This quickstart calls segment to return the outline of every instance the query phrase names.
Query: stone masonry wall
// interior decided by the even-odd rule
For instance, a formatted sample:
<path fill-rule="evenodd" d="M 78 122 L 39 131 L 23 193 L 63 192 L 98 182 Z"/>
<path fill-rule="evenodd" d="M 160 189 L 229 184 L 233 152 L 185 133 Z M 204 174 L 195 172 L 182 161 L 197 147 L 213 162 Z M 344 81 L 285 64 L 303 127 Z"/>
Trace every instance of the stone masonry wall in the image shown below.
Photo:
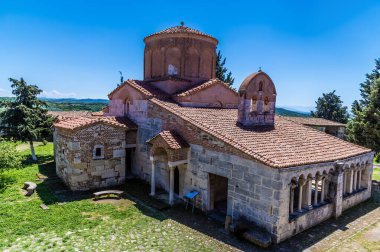
<path fill-rule="evenodd" d="M 71 190 L 86 190 L 96 188 L 106 187 L 123 183 L 125 180 L 125 150 L 123 146 L 125 143 L 125 130 L 100 124 L 72 132 L 67 130 L 57 129 L 56 146 L 56 168 L 58 176 L 63 179 L 65 183 L 69 186 Z M 94 158 L 94 146 L 103 146 L 103 158 Z"/>

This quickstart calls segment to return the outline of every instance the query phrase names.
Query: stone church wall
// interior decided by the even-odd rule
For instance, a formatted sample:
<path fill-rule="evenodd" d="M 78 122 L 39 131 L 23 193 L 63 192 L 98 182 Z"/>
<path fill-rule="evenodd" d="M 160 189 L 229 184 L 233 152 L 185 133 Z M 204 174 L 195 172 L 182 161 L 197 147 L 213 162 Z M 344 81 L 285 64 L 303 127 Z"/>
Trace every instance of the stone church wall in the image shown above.
<path fill-rule="evenodd" d="M 74 191 L 105 187 L 111 186 L 124 183 L 125 179 L 125 151 L 123 147 L 125 140 L 125 130 L 104 125 L 99 124 L 83 129 L 74 132 L 61 129 L 57 129 L 55 143 L 56 141 L 56 171 L 58 176 Z M 102 158 L 94 157 L 94 147 L 103 147 Z"/>

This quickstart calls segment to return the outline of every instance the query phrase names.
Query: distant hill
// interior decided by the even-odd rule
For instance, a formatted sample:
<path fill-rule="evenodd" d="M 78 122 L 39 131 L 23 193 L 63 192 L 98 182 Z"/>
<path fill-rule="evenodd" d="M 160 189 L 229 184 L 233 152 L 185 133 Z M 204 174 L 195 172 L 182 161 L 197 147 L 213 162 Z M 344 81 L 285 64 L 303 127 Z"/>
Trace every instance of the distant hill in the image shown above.
<path fill-rule="evenodd" d="M 54 111 L 74 111 L 83 110 L 95 112 L 95 111 L 99 111 L 105 106 L 107 106 L 109 101 L 106 99 L 92 99 L 88 98 L 86 99 L 64 98 L 39 98 L 44 101 L 48 103 L 48 109 Z M 311 115 L 306 112 L 294 111 L 286 108 L 276 107 L 276 114 L 284 116 L 307 117 Z M 0 101 L 9 100 L 15 99 L 10 97 L 0 97 Z"/>
<path fill-rule="evenodd" d="M 285 116 L 302 117 L 310 117 L 310 114 L 306 112 L 294 111 L 288 109 L 277 107 L 275 113 L 278 115 Z"/>
<path fill-rule="evenodd" d="M 109 99 L 94 99 L 88 98 L 84 99 L 68 98 L 50 98 L 40 97 L 39 99 L 47 102 L 58 103 L 97 103 L 108 104 Z"/>

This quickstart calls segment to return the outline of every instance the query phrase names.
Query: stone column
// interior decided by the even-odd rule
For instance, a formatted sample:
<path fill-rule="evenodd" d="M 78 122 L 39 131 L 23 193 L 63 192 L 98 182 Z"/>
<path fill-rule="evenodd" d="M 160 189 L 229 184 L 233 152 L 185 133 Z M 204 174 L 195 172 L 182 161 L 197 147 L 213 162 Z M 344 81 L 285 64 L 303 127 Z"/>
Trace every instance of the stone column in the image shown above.
<path fill-rule="evenodd" d="M 153 196 L 155 196 L 155 162 L 153 157 L 150 158 L 151 162 L 151 170 L 152 168 L 151 173 L 151 191 L 150 195 Z"/>
<path fill-rule="evenodd" d="M 169 198 L 169 204 L 172 205 L 173 205 L 174 201 L 174 167 L 170 167 L 169 165 L 169 169 L 170 175 L 169 173 L 170 181 Z"/>
<path fill-rule="evenodd" d="M 298 188 L 299 186 L 299 192 L 298 207 L 298 211 L 301 212 L 302 212 L 302 202 L 303 198 L 302 196 L 303 188 L 305 181 L 303 179 L 299 179 L 299 183 Z"/>
<path fill-rule="evenodd" d="M 359 170 L 358 173 L 358 189 L 361 189 L 361 180 L 362 170 Z"/>
<path fill-rule="evenodd" d="M 290 196 L 289 211 L 291 215 L 294 211 L 294 189 L 296 188 L 296 184 L 293 182 L 291 182 L 290 189 Z"/>
<path fill-rule="evenodd" d="M 312 179 L 310 176 L 307 180 L 307 207 L 308 209 L 312 209 L 311 199 L 312 195 Z"/>
<path fill-rule="evenodd" d="M 352 193 L 353 191 L 353 171 L 354 170 L 350 169 L 349 174 L 349 181 L 348 188 L 349 186 L 348 190 L 348 193 Z"/>
<path fill-rule="evenodd" d="M 346 193 L 347 189 L 346 185 L 347 183 L 347 172 L 344 172 L 343 175 L 343 189 L 342 194 L 344 195 Z"/>
<path fill-rule="evenodd" d="M 315 186 L 314 201 L 314 205 L 317 205 L 318 203 L 318 187 L 319 181 L 321 176 L 319 175 L 317 175 L 315 179 Z"/>
<path fill-rule="evenodd" d="M 325 183 L 326 177 L 323 176 L 321 179 L 321 196 L 320 203 L 324 203 L 325 191 Z"/>
<path fill-rule="evenodd" d="M 356 185 L 357 187 L 357 172 L 355 169 L 353 172 L 353 191 L 356 191 L 357 190 Z"/>
<path fill-rule="evenodd" d="M 334 207 L 334 214 L 335 218 L 338 218 L 342 213 L 342 207 L 343 193 L 342 195 L 343 187 L 343 171 L 344 163 L 340 162 L 336 162 L 338 163 L 335 163 L 335 171 L 334 180 L 335 194 L 333 199 Z"/>

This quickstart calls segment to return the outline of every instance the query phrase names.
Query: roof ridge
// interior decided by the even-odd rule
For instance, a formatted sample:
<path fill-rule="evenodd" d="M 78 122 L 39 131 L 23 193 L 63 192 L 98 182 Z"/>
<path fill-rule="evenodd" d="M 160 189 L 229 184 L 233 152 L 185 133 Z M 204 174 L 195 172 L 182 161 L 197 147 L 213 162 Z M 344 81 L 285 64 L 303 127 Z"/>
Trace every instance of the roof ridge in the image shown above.
<path fill-rule="evenodd" d="M 204 89 L 212 86 L 218 83 L 220 83 L 230 90 L 234 92 L 237 96 L 239 94 L 229 86 L 229 84 L 217 78 L 213 78 L 206 81 L 187 90 L 179 93 L 174 96 L 185 96 L 193 94 L 198 92 Z"/>

